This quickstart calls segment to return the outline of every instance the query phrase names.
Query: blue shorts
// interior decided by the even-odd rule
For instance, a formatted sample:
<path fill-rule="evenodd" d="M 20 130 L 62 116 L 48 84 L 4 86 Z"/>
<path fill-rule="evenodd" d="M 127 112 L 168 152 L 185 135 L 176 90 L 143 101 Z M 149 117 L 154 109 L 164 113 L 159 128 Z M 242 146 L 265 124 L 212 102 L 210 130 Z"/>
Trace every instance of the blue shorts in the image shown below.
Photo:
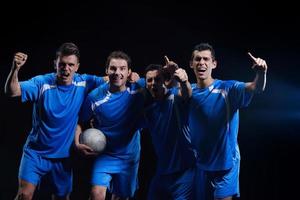
<path fill-rule="evenodd" d="M 186 170 L 175 173 L 164 175 L 155 175 L 151 182 L 151 183 L 148 194 L 148 199 L 151 200 L 158 200 L 177 199 L 184 200 L 195 199 L 193 198 L 194 192 L 193 193 L 194 186 L 195 168 L 191 168 Z"/>
<path fill-rule="evenodd" d="M 59 197 L 63 197 L 71 193 L 72 189 L 72 178 L 73 180 L 71 165 L 71 160 L 68 158 L 51 159 L 42 157 L 33 150 L 29 149 L 24 149 L 19 169 L 19 178 L 32 184 L 36 186 L 41 182 L 41 177 L 47 177 L 47 187 L 52 191 L 50 192 L 54 194 Z"/>
<path fill-rule="evenodd" d="M 125 160 L 103 154 L 96 159 L 93 167 L 92 174 L 92 179 L 91 183 L 93 186 L 97 185 L 107 187 L 110 192 L 120 197 L 124 198 L 133 197 L 138 187 L 138 175 L 139 159 L 129 160 L 125 159 Z"/>
<path fill-rule="evenodd" d="M 196 191 L 197 199 L 210 199 L 213 197 L 216 199 L 230 197 L 228 196 L 238 197 L 240 196 L 239 185 L 240 159 L 236 159 L 234 163 L 233 167 L 227 170 L 215 171 L 205 171 L 198 168 L 200 167 L 197 168 L 196 179 Z"/>

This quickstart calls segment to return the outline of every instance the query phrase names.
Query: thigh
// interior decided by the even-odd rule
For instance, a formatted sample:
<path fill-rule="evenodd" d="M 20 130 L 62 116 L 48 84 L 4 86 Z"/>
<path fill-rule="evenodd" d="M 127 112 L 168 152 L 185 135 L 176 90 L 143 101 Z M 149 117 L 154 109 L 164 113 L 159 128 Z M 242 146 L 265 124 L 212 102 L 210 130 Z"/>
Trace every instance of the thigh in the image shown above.
<path fill-rule="evenodd" d="M 240 193 L 239 192 L 239 176 L 240 164 L 240 160 L 236 160 L 232 168 L 223 171 L 211 172 L 208 173 L 209 183 L 212 188 L 213 192 L 214 198 L 220 199 L 232 196 L 233 197 L 239 197 Z"/>
<path fill-rule="evenodd" d="M 70 158 L 64 158 L 62 159 L 53 159 L 52 162 L 52 169 L 49 175 L 50 183 L 52 186 L 52 193 L 59 197 L 63 198 L 67 196 L 71 193 L 72 189 L 73 177 L 72 171 L 71 162 Z"/>
<path fill-rule="evenodd" d="M 117 196 L 122 198 L 133 197 L 138 187 L 138 168 L 139 164 L 137 163 L 135 163 L 130 166 L 126 167 L 128 169 L 112 175 L 112 182 L 111 186 L 110 191 Z"/>
<path fill-rule="evenodd" d="M 51 164 L 40 156 L 34 151 L 33 150 L 25 149 L 23 152 L 19 169 L 19 179 L 27 182 L 32 184 L 36 186 L 40 181 L 41 177 L 48 173 L 51 168 Z"/>
<path fill-rule="evenodd" d="M 91 182 L 92 186 L 102 186 L 108 188 L 110 188 L 110 183 L 112 179 L 112 175 L 108 173 L 102 172 L 93 171 L 92 175 L 92 179 Z"/>
<path fill-rule="evenodd" d="M 178 173 L 174 175 L 174 176 L 167 185 L 167 187 L 170 187 L 169 190 L 173 199 L 177 199 L 186 200 L 193 199 L 194 195 L 194 182 L 195 170 L 194 168 L 190 168 L 190 169 L 185 170 Z"/>

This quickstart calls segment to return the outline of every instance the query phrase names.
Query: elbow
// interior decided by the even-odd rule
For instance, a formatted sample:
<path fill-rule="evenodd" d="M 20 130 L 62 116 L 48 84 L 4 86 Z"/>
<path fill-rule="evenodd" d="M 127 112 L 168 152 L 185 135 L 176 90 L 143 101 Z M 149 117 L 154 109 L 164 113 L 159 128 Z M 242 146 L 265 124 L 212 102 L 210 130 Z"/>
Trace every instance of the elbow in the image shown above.
<path fill-rule="evenodd" d="M 255 92 L 257 93 L 261 93 L 265 91 L 266 84 L 265 80 L 263 83 L 258 85 L 256 84 L 255 88 Z"/>
<path fill-rule="evenodd" d="M 252 82 L 248 84 L 247 83 L 246 87 L 248 91 L 256 93 L 261 93 L 265 91 L 266 82 L 256 83 L 258 82 Z"/>
<path fill-rule="evenodd" d="M 17 85 L 5 85 L 4 90 L 4 94 L 8 97 L 17 97 L 21 96 L 21 88 L 19 84 Z"/>
<path fill-rule="evenodd" d="M 264 88 L 257 88 L 253 91 L 258 94 L 264 92 Z"/>
<path fill-rule="evenodd" d="M 259 86 L 255 85 L 253 91 L 256 93 L 263 93 L 265 90 L 265 83 L 264 85 L 257 87 Z"/>
<path fill-rule="evenodd" d="M 5 88 L 4 91 L 5 96 L 10 97 L 10 98 L 17 97 L 21 96 L 21 92 L 14 92 L 10 90 Z"/>

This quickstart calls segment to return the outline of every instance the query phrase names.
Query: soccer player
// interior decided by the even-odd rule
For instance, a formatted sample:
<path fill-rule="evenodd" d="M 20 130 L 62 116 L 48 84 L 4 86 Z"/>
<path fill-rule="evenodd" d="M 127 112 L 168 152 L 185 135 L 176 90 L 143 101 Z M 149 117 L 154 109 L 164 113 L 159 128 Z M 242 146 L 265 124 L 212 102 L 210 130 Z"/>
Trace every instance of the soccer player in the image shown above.
<path fill-rule="evenodd" d="M 178 68 L 176 64 L 166 58 L 167 68 L 163 68 L 159 65 L 152 64 L 147 67 L 145 71 L 146 87 L 153 100 L 145 107 L 145 114 L 146 126 L 150 132 L 154 149 L 156 154 L 157 160 L 156 173 L 152 180 L 148 193 L 148 200 L 154 200 L 179 199 L 190 200 L 194 199 L 193 192 L 195 169 L 195 157 L 190 144 L 190 136 L 187 124 L 187 104 L 186 100 L 191 96 L 191 89 L 187 74 L 184 69 Z M 178 87 L 177 86 L 167 89 L 166 82 L 166 77 L 169 82 L 179 82 Z M 173 69 L 174 74 L 166 73 L 164 69 Z M 170 77 L 174 77 L 173 78 L 177 80 L 171 80 Z"/>
<path fill-rule="evenodd" d="M 72 189 L 72 170 L 70 162 L 70 148 L 74 138 L 80 107 L 85 97 L 90 90 L 104 83 L 104 79 L 99 77 L 85 74 L 82 75 L 78 74 L 80 53 L 78 47 L 72 43 L 63 43 L 56 52 L 55 67 L 56 72 L 36 76 L 26 81 L 18 81 L 18 72 L 25 63 L 27 59 L 27 55 L 20 52 L 15 54 L 11 70 L 7 78 L 5 86 L 5 93 L 12 97 L 21 97 L 22 102 L 28 101 L 33 102 L 32 128 L 25 144 L 19 170 L 19 187 L 16 199 L 32 199 L 34 192 L 42 177 L 49 177 L 48 186 L 56 199 L 68 199 Z"/>
<path fill-rule="evenodd" d="M 85 125 L 93 118 L 94 120 L 94 127 L 100 130 L 106 135 L 107 141 L 107 145 L 105 151 L 96 157 L 93 165 L 91 182 L 92 186 L 91 193 L 91 199 L 96 200 L 100 199 L 105 200 L 107 189 L 112 195 L 112 199 L 126 199 L 133 197 L 138 185 L 137 179 L 138 177 L 138 169 L 140 157 L 140 134 L 138 130 L 138 121 L 142 115 L 143 109 L 144 95 L 140 91 L 141 87 L 137 83 L 133 83 L 128 86 L 126 84 L 128 78 L 131 74 L 131 60 L 129 56 L 123 52 L 119 51 L 114 51 L 108 56 L 106 64 L 106 73 L 109 78 L 109 82 L 97 88 L 90 93 L 83 104 L 78 128 L 76 132 L 75 143 L 77 149 L 85 155 L 96 155 L 87 145 L 79 144 L 79 137 Z"/>
<path fill-rule="evenodd" d="M 197 82 L 196 84 L 192 84 L 192 96 L 189 103 L 189 123 L 191 134 L 191 140 L 193 145 L 197 151 L 198 156 L 197 163 L 199 179 L 195 182 L 199 184 L 197 189 L 202 192 L 203 186 L 206 190 L 208 199 L 212 198 L 217 199 L 229 200 L 236 196 L 239 196 L 239 182 L 240 154 L 237 140 L 239 121 L 239 109 L 248 106 L 254 93 L 260 92 L 264 91 L 266 83 L 267 64 L 263 59 L 254 57 L 251 53 L 248 53 L 250 58 L 254 63 L 252 67 L 257 74 L 252 82 L 241 82 L 233 80 L 224 81 L 212 77 L 212 70 L 217 67 L 217 63 L 214 48 L 205 42 L 195 46 L 191 56 L 190 65 L 194 72 Z M 197 199 L 201 199 L 201 195 L 200 191 Z M 205 184 L 201 180 L 206 179 Z"/>

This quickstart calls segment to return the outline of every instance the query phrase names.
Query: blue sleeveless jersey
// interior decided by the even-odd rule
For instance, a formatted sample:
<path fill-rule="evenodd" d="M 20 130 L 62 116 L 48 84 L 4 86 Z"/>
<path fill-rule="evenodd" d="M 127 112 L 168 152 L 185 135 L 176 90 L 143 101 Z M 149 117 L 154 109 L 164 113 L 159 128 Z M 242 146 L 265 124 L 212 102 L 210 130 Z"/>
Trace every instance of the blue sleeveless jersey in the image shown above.
<path fill-rule="evenodd" d="M 75 74 L 71 85 L 64 86 L 64 85 L 56 85 L 56 73 L 50 73 L 48 74 L 36 76 L 29 80 L 20 82 L 21 90 L 21 96 L 22 102 L 29 101 L 33 102 L 32 128 L 26 142 L 24 148 L 30 148 L 34 150 L 43 157 L 52 158 L 59 158 L 68 157 L 71 144 L 72 144 L 78 119 L 78 114 L 82 103 L 85 97 L 91 89 L 95 88 L 104 82 L 103 78 L 91 75 L 83 74 L 84 75 Z"/>
<path fill-rule="evenodd" d="M 196 84 L 192 84 L 192 95 L 189 106 L 189 125 L 191 133 L 191 141 L 198 154 L 198 163 L 201 168 L 205 170 L 224 170 L 232 167 L 235 159 L 239 159 L 240 155 L 237 141 L 239 121 L 239 108 L 245 107 L 251 102 L 252 92 L 246 92 L 245 83 L 236 81 L 226 81 L 216 80 L 209 87 L 202 89 L 198 88 Z"/>

